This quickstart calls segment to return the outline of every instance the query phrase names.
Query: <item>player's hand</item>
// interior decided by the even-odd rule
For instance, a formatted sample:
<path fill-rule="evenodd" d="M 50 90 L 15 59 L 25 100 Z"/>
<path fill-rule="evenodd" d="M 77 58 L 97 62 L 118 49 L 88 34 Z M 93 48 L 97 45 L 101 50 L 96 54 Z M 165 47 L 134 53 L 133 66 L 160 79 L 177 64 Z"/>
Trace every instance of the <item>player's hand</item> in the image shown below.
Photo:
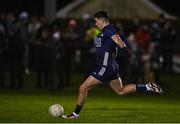
<path fill-rule="evenodd" d="M 132 54 L 131 50 L 127 47 L 123 47 L 122 50 L 123 48 L 123 55 L 129 57 L 129 59 L 132 55 Z"/>

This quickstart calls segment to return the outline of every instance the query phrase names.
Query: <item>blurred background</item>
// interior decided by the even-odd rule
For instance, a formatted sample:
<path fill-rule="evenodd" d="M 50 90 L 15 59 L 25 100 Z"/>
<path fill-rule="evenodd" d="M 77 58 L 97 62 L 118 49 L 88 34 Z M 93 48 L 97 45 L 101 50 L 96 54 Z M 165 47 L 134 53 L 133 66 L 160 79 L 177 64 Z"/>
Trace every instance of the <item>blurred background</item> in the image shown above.
<path fill-rule="evenodd" d="M 94 60 L 95 50 L 94 41 L 101 31 L 94 26 L 94 22 L 92 17 L 95 12 L 99 10 L 104 10 L 108 11 L 112 23 L 118 28 L 121 37 L 133 52 L 133 56 L 130 58 L 123 56 L 120 48 L 117 58 L 117 60 L 120 66 L 120 74 L 124 82 L 135 82 L 139 83 L 151 81 L 156 82 L 172 92 L 179 92 L 180 61 L 180 19 L 180 9 L 176 0 L 113 0 L 113 2 L 109 0 L 39 0 L 35 1 L 29 0 L 1 0 L 0 3 L 0 88 L 5 91 L 13 89 L 15 90 L 36 88 L 39 89 L 47 89 L 52 93 L 68 87 L 72 87 L 77 85 L 74 80 L 80 83 L 86 78 L 93 69 L 94 65 Z"/>

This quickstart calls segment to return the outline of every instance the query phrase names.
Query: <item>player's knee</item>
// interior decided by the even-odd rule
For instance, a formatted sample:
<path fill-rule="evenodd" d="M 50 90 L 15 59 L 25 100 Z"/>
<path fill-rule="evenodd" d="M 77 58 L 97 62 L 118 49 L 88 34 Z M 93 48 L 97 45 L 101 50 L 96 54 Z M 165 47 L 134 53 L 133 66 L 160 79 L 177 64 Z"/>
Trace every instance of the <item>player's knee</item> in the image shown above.
<path fill-rule="evenodd" d="M 79 92 L 82 93 L 86 93 L 87 91 L 87 90 L 86 86 L 82 85 L 81 85 L 79 89 Z"/>
<path fill-rule="evenodd" d="M 120 95 L 124 95 L 125 93 L 124 88 L 120 88 L 120 90 L 119 88 L 117 94 Z"/>

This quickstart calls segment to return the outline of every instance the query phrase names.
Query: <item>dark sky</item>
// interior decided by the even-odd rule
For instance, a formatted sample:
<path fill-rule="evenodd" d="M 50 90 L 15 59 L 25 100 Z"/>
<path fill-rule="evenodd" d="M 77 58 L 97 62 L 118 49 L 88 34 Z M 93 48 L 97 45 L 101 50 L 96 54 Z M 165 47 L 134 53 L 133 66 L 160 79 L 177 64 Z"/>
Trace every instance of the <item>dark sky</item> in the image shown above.
<path fill-rule="evenodd" d="M 178 3 L 179 3 L 179 0 L 150 0 L 155 3 L 159 6 L 165 10 L 170 14 L 175 15 L 180 17 L 180 7 Z"/>
<path fill-rule="evenodd" d="M 44 9 L 44 0 L 0 0 L 0 12 L 6 12 L 10 11 L 16 14 L 20 13 L 20 12 L 25 10 L 26 11 L 31 14 L 34 14 L 43 15 Z M 151 1 L 156 3 L 157 4 L 165 10 L 169 12 L 171 14 L 176 15 L 180 17 L 180 13 L 179 0 L 151 0 Z M 66 5 L 72 1 L 74 0 L 57 0 L 57 7 L 58 9 L 64 7 L 62 6 Z"/>
<path fill-rule="evenodd" d="M 40 15 L 41 14 L 43 13 L 44 9 L 43 10 L 44 4 L 44 0 L 1 0 L 0 3 L 0 11 L 7 12 L 11 11 L 12 12 L 16 14 L 21 12 L 22 11 L 26 11 L 33 14 L 35 13 Z"/>
<path fill-rule="evenodd" d="M 10 11 L 16 14 L 17 14 L 23 11 L 26 11 L 31 14 L 43 15 L 44 9 L 44 0 L 0 0 L 0 12 L 8 12 Z M 60 8 L 61 8 L 66 5 L 72 1 L 74 0 L 57 0 L 57 9 Z"/>

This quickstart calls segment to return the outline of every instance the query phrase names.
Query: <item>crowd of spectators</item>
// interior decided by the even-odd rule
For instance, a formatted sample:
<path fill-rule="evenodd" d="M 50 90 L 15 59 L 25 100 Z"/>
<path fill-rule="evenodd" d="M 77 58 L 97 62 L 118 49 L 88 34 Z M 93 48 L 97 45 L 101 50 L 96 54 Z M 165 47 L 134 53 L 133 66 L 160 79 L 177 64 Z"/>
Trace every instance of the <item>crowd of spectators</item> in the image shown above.
<path fill-rule="evenodd" d="M 52 90 L 55 88 L 63 88 L 73 84 L 71 77 L 72 73 L 83 73 L 85 79 L 93 69 L 94 65 L 94 57 L 96 50 L 94 46 L 94 39 L 102 32 L 95 27 L 91 18 L 87 17 L 78 20 L 72 19 L 57 19 L 50 23 L 46 17 L 32 16 L 30 18 L 27 12 L 23 12 L 16 16 L 12 13 L 1 13 L 0 16 L 0 88 L 8 87 L 13 88 L 22 88 L 25 82 L 24 75 L 29 75 L 33 72 L 36 76 L 36 87 L 41 88 L 49 88 Z M 125 82 L 144 82 L 153 81 L 160 82 L 159 75 L 161 73 L 172 73 L 172 57 L 177 51 L 178 42 L 177 31 L 174 27 L 174 23 L 171 19 L 167 19 L 162 13 L 158 19 L 150 22 L 142 22 L 140 18 L 136 16 L 128 23 L 121 21 L 114 21 L 121 37 L 132 51 L 132 55 L 129 59 L 121 54 L 121 50 L 119 47 L 119 52 L 117 56 L 117 60 L 120 66 L 120 74 Z M 6 79 L 6 74 L 8 77 L 8 82 Z M 58 80 L 55 80 L 56 76 Z"/>

